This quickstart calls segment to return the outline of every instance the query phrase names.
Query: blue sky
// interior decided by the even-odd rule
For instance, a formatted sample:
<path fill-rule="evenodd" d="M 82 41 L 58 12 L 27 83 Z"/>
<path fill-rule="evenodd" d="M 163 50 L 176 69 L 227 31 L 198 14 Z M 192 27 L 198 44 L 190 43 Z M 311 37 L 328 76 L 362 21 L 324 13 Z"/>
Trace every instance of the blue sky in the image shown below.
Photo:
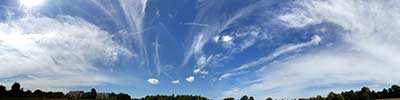
<path fill-rule="evenodd" d="M 323 95 L 331 91 L 339 91 L 357 89 L 363 86 L 368 86 L 374 89 L 380 89 L 399 82 L 400 60 L 399 47 L 400 37 L 399 31 L 400 24 L 399 1 L 392 0 L 380 1 L 333 0 L 208 0 L 0 0 L 0 83 L 10 85 L 16 80 L 28 89 L 39 89 L 56 91 L 87 90 L 93 87 L 102 92 L 121 92 L 128 93 L 135 98 L 153 94 L 192 94 L 205 96 L 215 99 L 226 97 L 238 97 L 244 95 L 251 95 L 258 99 L 269 97 L 280 98 L 292 98 L 314 96 L 319 94 Z"/>

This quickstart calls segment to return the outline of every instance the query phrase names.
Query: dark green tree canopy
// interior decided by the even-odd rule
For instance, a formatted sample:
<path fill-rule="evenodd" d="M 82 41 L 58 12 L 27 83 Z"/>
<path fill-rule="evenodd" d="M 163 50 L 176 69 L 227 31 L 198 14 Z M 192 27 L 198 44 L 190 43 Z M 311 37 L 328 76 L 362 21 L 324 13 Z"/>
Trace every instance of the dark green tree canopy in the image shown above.
<path fill-rule="evenodd" d="M 225 98 L 222 100 L 235 100 L 235 99 L 231 97 L 229 98 Z"/>
<path fill-rule="evenodd" d="M 248 100 L 253 100 L 255 99 L 251 96 Z"/>
<path fill-rule="evenodd" d="M 245 95 L 241 97 L 240 100 L 248 100 L 248 96 L 246 95 Z"/>
<path fill-rule="evenodd" d="M 22 91 L 20 90 L 21 86 L 18 82 L 17 82 L 16 82 L 12 85 L 11 90 L 12 91 Z"/>

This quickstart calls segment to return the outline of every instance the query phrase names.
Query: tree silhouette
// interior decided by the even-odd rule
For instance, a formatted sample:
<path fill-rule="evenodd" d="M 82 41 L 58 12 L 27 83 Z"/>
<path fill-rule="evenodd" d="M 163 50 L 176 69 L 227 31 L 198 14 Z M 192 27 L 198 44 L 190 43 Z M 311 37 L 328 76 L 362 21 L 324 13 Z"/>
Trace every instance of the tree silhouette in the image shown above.
<path fill-rule="evenodd" d="M 22 92 L 20 88 L 21 88 L 21 85 L 17 82 L 16 82 L 11 86 L 11 90 L 9 92 L 9 96 L 18 97 L 22 96 Z"/>
<path fill-rule="evenodd" d="M 265 100 L 274 100 L 270 97 Z"/>
<path fill-rule="evenodd" d="M 7 92 L 6 87 L 2 85 L 0 85 L 0 97 L 3 96 L 5 96 Z"/>
<path fill-rule="evenodd" d="M 332 92 L 330 92 L 326 100 L 345 100 L 344 97 L 340 94 L 336 94 Z"/>
<path fill-rule="evenodd" d="M 247 100 L 254 100 L 254 99 L 251 95 L 250 98 Z"/>
<path fill-rule="evenodd" d="M 45 95 L 44 94 L 41 90 L 38 89 L 33 92 L 33 96 L 37 97 L 41 97 Z"/>
<path fill-rule="evenodd" d="M 235 99 L 231 97 L 229 98 L 225 98 L 222 100 L 235 100 Z"/>
<path fill-rule="evenodd" d="M 97 93 L 95 89 L 93 87 L 91 90 L 91 98 L 89 99 L 96 99 Z"/>
<path fill-rule="evenodd" d="M 240 100 L 248 100 L 248 96 L 246 95 L 245 95 L 241 97 Z"/>

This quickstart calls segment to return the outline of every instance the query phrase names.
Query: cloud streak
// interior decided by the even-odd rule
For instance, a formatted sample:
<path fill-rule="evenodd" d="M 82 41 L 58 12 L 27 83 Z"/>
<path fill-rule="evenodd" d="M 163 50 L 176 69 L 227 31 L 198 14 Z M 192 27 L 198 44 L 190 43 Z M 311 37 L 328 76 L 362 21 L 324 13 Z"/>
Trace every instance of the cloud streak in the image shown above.
<path fill-rule="evenodd" d="M 45 89 L 58 88 L 65 88 L 75 86 L 81 86 L 96 85 L 104 83 L 115 83 L 118 81 L 105 74 L 96 72 L 101 69 L 98 65 L 111 63 L 117 60 L 121 54 L 131 56 L 135 55 L 128 50 L 114 42 L 111 35 L 92 24 L 82 19 L 68 16 L 59 16 L 55 18 L 39 17 L 29 16 L 18 19 L 1 23 L 0 24 L 0 60 L 3 62 L 0 62 L 0 78 L 7 78 L 18 77 L 14 80 L 33 87 L 41 87 Z M 53 85 L 45 84 L 46 82 L 53 83 L 64 83 L 66 84 Z M 31 76 L 33 77 L 17 78 L 21 76 Z M 83 78 L 79 76 L 89 76 L 92 78 Z M 38 83 L 44 83 L 41 85 Z"/>
<path fill-rule="evenodd" d="M 247 93 L 261 99 L 264 94 L 278 98 L 289 97 L 296 97 L 313 96 L 331 91 L 350 89 L 367 85 L 374 85 L 383 86 L 398 83 L 397 79 L 399 79 L 397 73 L 400 69 L 397 65 L 400 65 L 398 60 L 400 56 L 396 51 L 400 50 L 400 47 L 395 44 L 400 42 L 400 30 L 396 27 L 400 26 L 398 19 L 400 15 L 399 11 L 400 7 L 396 6 L 400 4 L 400 1 L 382 1 L 322 0 L 320 1 L 295 1 L 293 10 L 277 18 L 289 28 L 303 28 L 312 25 L 318 24 L 322 22 L 335 24 L 342 27 L 343 32 L 339 30 L 335 33 L 329 33 L 340 35 L 340 40 L 335 45 L 324 48 L 318 48 L 317 51 L 309 52 L 297 57 L 278 62 L 268 66 L 264 66 L 265 64 L 258 65 L 264 67 L 257 71 L 257 82 L 244 86 L 242 92 Z M 227 96 L 237 94 L 229 90 L 224 93 Z M 319 90 L 308 92 L 310 88 L 315 88 Z M 345 87 L 349 84 L 357 84 L 353 87 Z M 297 18 L 288 17 L 289 16 L 301 16 Z M 307 19 L 302 21 L 298 18 Z M 279 91 L 274 90 L 279 89 Z"/>

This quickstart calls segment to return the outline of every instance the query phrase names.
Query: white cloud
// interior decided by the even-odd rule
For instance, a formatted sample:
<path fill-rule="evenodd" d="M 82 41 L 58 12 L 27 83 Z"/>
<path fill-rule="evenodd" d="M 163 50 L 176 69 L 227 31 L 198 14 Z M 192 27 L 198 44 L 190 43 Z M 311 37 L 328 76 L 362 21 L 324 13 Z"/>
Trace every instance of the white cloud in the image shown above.
<path fill-rule="evenodd" d="M 185 79 L 187 82 L 192 82 L 196 79 L 195 78 L 194 76 L 190 76 Z"/>
<path fill-rule="evenodd" d="M 182 23 L 185 25 L 197 26 L 202 27 L 209 27 L 209 25 L 208 24 L 196 23 Z"/>
<path fill-rule="evenodd" d="M 150 78 L 146 81 L 149 83 L 153 85 L 157 85 L 161 82 L 157 79 L 153 78 Z"/>
<path fill-rule="evenodd" d="M 178 80 L 173 80 L 175 81 L 171 81 L 171 83 L 175 84 L 179 84 L 181 82 Z"/>
<path fill-rule="evenodd" d="M 218 80 L 223 80 L 225 78 L 232 76 L 232 74 L 230 73 L 226 73 L 222 75 L 221 75 Z"/>
<path fill-rule="evenodd" d="M 387 86 L 393 84 L 398 84 L 400 78 L 398 72 L 400 71 L 399 64 L 400 54 L 397 52 L 400 48 L 398 44 L 400 41 L 400 20 L 399 22 L 400 14 L 399 8 L 400 1 L 373 1 L 339 0 L 324 0 L 322 1 L 300 1 L 296 2 L 300 7 L 291 12 L 286 15 L 304 17 L 306 22 L 300 22 L 296 19 L 281 19 L 286 23 L 290 23 L 287 27 L 293 27 L 300 28 L 307 25 L 316 24 L 315 22 L 324 21 L 341 26 L 347 32 L 331 33 L 340 35 L 340 44 L 326 48 L 318 49 L 319 51 L 307 53 L 301 56 L 276 63 L 272 65 L 262 68 L 257 75 L 260 81 L 244 87 L 242 91 L 254 95 L 258 98 L 266 98 L 262 95 L 267 95 L 279 98 L 286 97 L 304 97 L 313 96 L 331 91 L 340 91 L 357 88 L 367 85 Z M 233 91 L 224 91 L 225 96 L 234 95 Z M 317 37 L 314 37 L 314 44 L 321 40 Z M 309 88 L 316 88 L 317 91 L 308 91 Z M 281 91 L 271 92 L 275 89 L 279 89 Z M 318 87 L 328 87 L 326 88 L 317 88 Z"/>
<path fill-rule="evenodd" d="M 214 42 L 218 43 L 220 39 L 220 36 L 218 35 L 213 37 Z"/>
<path fill-rule="evenodd" d="M 218 78 L 218 80 L 222 80 L 233 76 L 236 76 L 248 73 L 248 71 L 238 71 L 240 72 L 236 72 L 226 73 L 222 75 Z"/>
<path fill-rule="evenodd" d="M 79 18 L 64 16 L 59 16 L 55 18 L 39 17 L 26 17 L 10 21 L 0 23 L 0 67 L 0 78 L 10 78 L 20 76 L 35 76 L 36 78 L 29 77 L 27 78 L 13 78 L 18 81 L 27 86 L 32 86 L 46 88 L 64 88 L 74 86 L 80 86 L 97 85 L 103 83 L 115 83 L 117 80 L 99 72 L 96 72 L 102 68 L 96 67 L 97 64 L 107 64 L 112 62 L 118 60 L 118 56 L 122 54 L 127 55 L 132 55 L 128 50 L 120 46 L 112 40 L 112 36 L 94 25 Z M 56 83 L 61 83 L 58 85 L 43 84 L 47 82 Z M 77 77 L 79 76 L 91 76 L 89 77 Z M 36 84 L 34 83 L 44 83 L 42 84 Z"/>
<path fill-rule="evenodd" d="M 208 71 L 202 70 L 200 69 L 196 69 L 192 71 L 196 74 L 200 74 L 207 75 L 208 73 Z"/>
<path fill-rule="evenodd" d="M 296 44 L 291 44 L 285 45 L 279 48 L 269 55 L 270 56 L 263 57 L 255 61 L 245 64 L 241 65 L 241 66 L 234 69 L 233 71 L 237 71 L 245 69 L 252 67 L 260 66 L 283 54 L 291 52 L 298 49 L 312 45 L 318 45 L 321 40 L 320 36 L 316 35 L 314 35 L 309 42 L 302 43 Z"/>
<path fill-rule="evenodd" d="M 227 35 L 225 35 L 221 37 L 221 41 L 223 42 L 223 46 L 227 48 L 230 48 L 234 46 L 234 45 L 233 41 L 234 37 Z"/>
<path fill-rule="evenodd" d="M 223 37 L 222 35 L 222 41 L 226 43 L 228 43 L 232 42 L 233 38 L 233 37 L 228 35 L 224 35 Z"/>

